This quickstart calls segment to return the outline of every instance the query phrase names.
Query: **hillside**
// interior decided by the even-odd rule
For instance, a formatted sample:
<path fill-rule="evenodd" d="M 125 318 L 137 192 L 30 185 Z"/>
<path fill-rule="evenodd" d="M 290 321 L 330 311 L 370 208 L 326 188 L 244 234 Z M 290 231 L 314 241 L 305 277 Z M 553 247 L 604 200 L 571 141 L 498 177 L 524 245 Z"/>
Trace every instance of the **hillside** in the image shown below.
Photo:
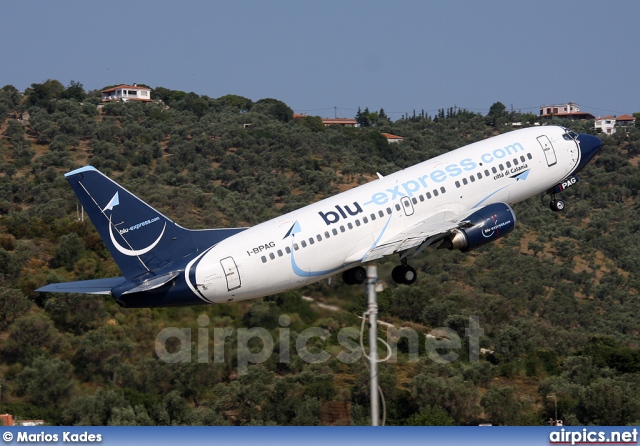
<path fill-rule="evenodd" d="M 81 221 L 76 199 L 62 174 L 86 164 L 95 166 L 183 226 L 193 228 L 253 225 L 327 196 L 461 146 L 512 129 L 511 122 L 532 122 L 533 116 L 499 112 L 484 116 L 463 110 L 442 110 L 436 117 L 418 115 L 391 122 L 382 111 L 367 115 L 368 126 L 357 128 L 324 127 L 315 116 L 293 121 L 291 109 L 276 99 L 251 100 L 231 95 L 215 99 L 157 87 L 152 95 L 165 103 L 111 103 L 98 110 L 99 92 L 85 92 L 77 82 L 66 88 L 56 81 L 46 81 L 21 94 L 9 85 L 0 90 L 0 375 L 3 411 L 22 418 L 39 418 L 53 424 L 235 424 L 368 424 L 368 372 L 363 362 L 339 360 L 346 350 L 337 337 L 344 328 L 358 332 L 366 301 L 362 288 L 344 286 L 340 277 L 293 292 L 254 301 L 218 306 L 136 310 L 119 308 L 109 297 L 41 294 L 32 291 L 46 283 L 120 275 L 90 221 Z M 559 416 L 568 424 L 640 424 L 640 285 L 637 262 L 640 252 L 638 155 L 640 129 L 605 138 L 602 152 L 582 173 L 578 184 L 564 193 L 568 208 L 562 213 L 550 212 L 546 195 L 514 205 L 518 227 L 504 239 L 469 253 L 427 250 L 412 263 L 420 275 L 415 286 L 396 286 L 389 280 L 396 258 L 378 262 L 379 275 L 389 283 L 379 297 L 381 319 L 419 334 L 419 359 L 409 354 L 413 338 L 400 339 L 396 362 L 380 365 L 380 380 L 387 404 L 387 424 L 542 424 L 554 414 L 552 394 L 557 396 Z M 457 332 L 462 342 L 455 361 L 437 364 L 427 353 L 424 336 L 443 326 Z M 274 339 L 273 354 L 245 367 L 238 346 L 250 327 L 261 327 Z M 314 327 L 326 335 L 308 342 L 309 353 L 329 352 L 330 358 L 315 364 L 295 349 L 297 334 Z M 476 316 L 483 333 L 479 345 L 488 352 L 471 361 L 466 330 Z M 168 338 L 165 353 L 181 362 L 162 361 L 164 335 L 170 327 L 190 330 L 191 353 L 180 347 L 180 338 Z M 550 122 L 588 133 L 593 123 L 554 121 Z M 406 137 L 401 144 L 388 144 L 381 131 Z M 265 345 L 249 343 L 254 360 Z M 289 332 L 289 357 L 282 335 Z M 301 296 L 341 309 L 314 304 Z"/>

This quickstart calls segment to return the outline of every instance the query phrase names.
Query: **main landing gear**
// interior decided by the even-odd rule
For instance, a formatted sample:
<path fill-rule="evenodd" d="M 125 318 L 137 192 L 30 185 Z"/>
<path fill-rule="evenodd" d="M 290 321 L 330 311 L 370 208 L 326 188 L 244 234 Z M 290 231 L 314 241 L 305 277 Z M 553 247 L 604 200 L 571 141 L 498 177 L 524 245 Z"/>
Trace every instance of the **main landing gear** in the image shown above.
<path fill-rule="evenodd" d="M 412 284 L 416 281 L 417 277 L 416 270 L 412 267 L 408 265 L 406 259 L 401 259 L 401 265 L 396 266 L 392 271 L 392 278 L 395 283 L 400 284 L 404 284 L 408 285 Z"/>
<path fill-rule="evenodd" d="M 565 206 L 565 202 L 563 200 L 557 199 L 555 198 L 555 194 L 551 194 L 551 200 L 549 205 L 551 210 L 555 212 L 558 212 L 564 210 Z"/>
<path fill-rule="evenodd" d="M 402 259 L 401 265 L 396 266 L 392 271 L 392 278 L 395 283 L 410 285 L 416 281 L 417 277 L 417 273 L 415 269 L 407 264 L 406 259 Z M 350 285 L 359 285 L 364 283 L 367 278 L 367 273 L 364 267 L 358 266 L 345 271 L 342 273 L 342 277 L 345 284 Z"/>
<path fill-rule="evenodd" d="M 345 271 L 342 274 L 343 281 L 348 285 L 358 285 L 362 284 L 366 281 L 367 277 L 367 273 L 364 267 L 358 266 Z"/>

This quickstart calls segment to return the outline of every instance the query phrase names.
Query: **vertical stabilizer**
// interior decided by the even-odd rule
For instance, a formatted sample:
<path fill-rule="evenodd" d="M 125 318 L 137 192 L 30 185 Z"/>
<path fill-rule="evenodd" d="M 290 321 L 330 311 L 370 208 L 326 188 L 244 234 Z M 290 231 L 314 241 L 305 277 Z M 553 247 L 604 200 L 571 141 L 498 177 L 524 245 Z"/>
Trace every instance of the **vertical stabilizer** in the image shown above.
<path fill-rule="evenodd" d="M 192 231 L 183 228 L 144 202 L 124 188 L 91 166 L 87 166 L 70 172 L 65 175 L 71 186 L 113 257 L 127 279 L 168 266 L 175 262 L 216 244 L 221 240 L 243 229 L 219 229 L 199 231 Z"/>

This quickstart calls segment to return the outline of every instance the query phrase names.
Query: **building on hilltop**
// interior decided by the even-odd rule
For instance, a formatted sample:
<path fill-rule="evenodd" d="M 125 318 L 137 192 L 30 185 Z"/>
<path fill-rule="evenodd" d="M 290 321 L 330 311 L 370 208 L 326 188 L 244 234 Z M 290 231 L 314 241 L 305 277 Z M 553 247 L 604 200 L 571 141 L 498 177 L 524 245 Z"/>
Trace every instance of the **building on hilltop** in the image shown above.
<path fill-rule="evenodd" d="M 125 102 L 130 101 L 147 102 L 151 102 L 151 88 L 143 87 L 133 84 L 132 86 L 123 84 L 118 86 L 101 91 L 102 95 L 102 101 L 105 102 L 121 101 Z"/>
<path fill-rule="evenodd" d="M 580 120 L 583 119 L 594 119 L 595 117 L 589 113 L 581 112 L 579 106 L 571 101 L 565 104 L 553 105 L 545 105 L 540 107 L 540 117 L 550 117 L 554 116 L 559 118 L 574 119 Z"/>
<path fill-rule="evenodd" d="M 326 126 L 336 125 L 346 127 L 357 127 L 357 124 L 358 125 L 356 120 L 351 118 L 322 118 L 322 123 Z"/>
<path fill-rule="evenodd" d="M 614 116 L 610 116 L 600 117 L 596 118 L 594 125 L 595 130 L 599 133 L 603 133 L 609 135 L 616 133 L 616 127 L 624 127 L 628 132 L 628 127 L 635 125 L 635 117 L 628 115 L 624 114 L 618 117 Z"/>
<path fill-rule="evenodd" d="M 604 117 L 599 117 L 595 119 L 594 126 L 595 130 L 599 133 L 610 134 L 615 134 L 615 128 L 616 118 L 613 116 L 606 116 Z"/>
<path fill-rule="evenodd" d="M 398 143 L 403 141 L 404 139 L 404 137 L 391 134 L 387 133 L 382 133 L 382 135 L 386 138 L 389 143 Z"/>

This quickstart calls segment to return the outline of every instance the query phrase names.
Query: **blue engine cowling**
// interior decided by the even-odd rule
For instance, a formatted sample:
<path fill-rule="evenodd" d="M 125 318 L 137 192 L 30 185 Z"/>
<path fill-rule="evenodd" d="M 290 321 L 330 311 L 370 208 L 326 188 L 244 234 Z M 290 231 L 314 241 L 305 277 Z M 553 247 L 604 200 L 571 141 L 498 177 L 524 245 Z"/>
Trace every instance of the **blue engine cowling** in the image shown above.
<path fill-rule="evenodd" d="M 465 227 L 457 229 L 447 236 L 438 249 L 458 249 L 465 252 L 494 241 L 512 231 L 515 227 L 516 217 L 512 208 L 507 203 L 495 203 L 486 206 L 467 217 L 468 225 Z"/>

